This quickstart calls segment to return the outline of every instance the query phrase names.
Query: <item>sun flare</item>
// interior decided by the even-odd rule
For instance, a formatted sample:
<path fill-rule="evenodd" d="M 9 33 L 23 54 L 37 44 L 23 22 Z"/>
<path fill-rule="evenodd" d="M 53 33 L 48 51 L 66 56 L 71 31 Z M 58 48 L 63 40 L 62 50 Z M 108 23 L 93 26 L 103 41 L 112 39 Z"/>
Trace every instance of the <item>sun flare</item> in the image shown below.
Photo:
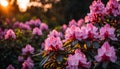
<path fill-rule="evenodd" d="M 0 4 L 4 7 L 7 7 L 8 5 L 8 1 L 6 0 L 0 0 Z"/>

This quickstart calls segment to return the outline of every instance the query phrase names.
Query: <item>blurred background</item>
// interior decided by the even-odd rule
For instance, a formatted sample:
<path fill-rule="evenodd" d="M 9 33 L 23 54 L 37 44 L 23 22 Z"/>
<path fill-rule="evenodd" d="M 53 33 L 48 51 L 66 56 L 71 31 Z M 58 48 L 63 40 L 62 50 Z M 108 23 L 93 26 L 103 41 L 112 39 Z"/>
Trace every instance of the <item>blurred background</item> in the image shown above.
<path fill-rule="evenodd" d="M 52 27 L 58 26 L 63 24 L 66 23 L 66 24 L 72 19 L 79 20 L 79 19 L 84 17 L 89 11 L 89 4 L 90 6 L 93 0 L 0 0 L 0 21 L 4 20 L 4 21 L 6 20 L 10 22 L 21 21 L 23 22 L 27 20 L 39 18 L 42 19 L 40 20 L 46 23 Z M 106 4 L 108 0 L 102 0 L 103 3 Z"/>

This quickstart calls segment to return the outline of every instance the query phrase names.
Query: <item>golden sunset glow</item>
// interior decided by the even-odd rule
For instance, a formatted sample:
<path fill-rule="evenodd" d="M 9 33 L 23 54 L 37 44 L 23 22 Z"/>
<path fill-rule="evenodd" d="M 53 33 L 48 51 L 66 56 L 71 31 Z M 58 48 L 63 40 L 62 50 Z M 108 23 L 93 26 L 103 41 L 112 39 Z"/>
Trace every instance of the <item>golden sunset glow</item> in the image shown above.
<path fill-rule="evenodd" d="M 8 6 L 8 1 L 6 0 L 0 0 L 0 2 L 1 6 L 6 7 Z"/>

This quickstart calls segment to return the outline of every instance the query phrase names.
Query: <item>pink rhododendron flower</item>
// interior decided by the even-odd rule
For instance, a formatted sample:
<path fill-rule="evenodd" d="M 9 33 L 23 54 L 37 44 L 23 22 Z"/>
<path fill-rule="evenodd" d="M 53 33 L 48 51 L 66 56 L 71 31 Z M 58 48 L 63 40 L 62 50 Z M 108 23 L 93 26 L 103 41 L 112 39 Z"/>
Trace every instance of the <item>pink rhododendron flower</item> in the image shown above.
<path fill-rule="evenodd" d="M 43 30 L 48 30 L 48 25 L 44 23 L 41 23 L 40 28 L 43 32 Z"/>
<path fill-rule="evenodd" d="M 28 53 L 33 54 L 34 52 L 34 48 L 29 44 L 27 44 L 25 48 L 22 48 L 22 54 L 24 55 Z"/>
<path fill-rule="evenodd" d="M 38 27 L 35 27 L 33 30 L 32 34 L 35 35 L 41 36 L 42 34 L 41 28 L 40 30 Z"/>
<path fill-rule="evenodd" d="M 85 26 L 83 26 L 79 29 L 81 30 L 77 29 L 80 31 L 76 31 L 76 38 L 79 40 L 86 39 L 88 36 L 87 31 Z"/>
<path fill-rule="evenodd" d="M 91 24 L 87 24 L 86 26 L 87 36 L 88 34 L 88 39 L 95 39 L 99 38 L 98 35 L 98 31 L 97 33 L 98 30 L 99 29 Z"/>
<path fill-rule="evenodd" d="M 49 37 L 53 36 L 54 37 L 62 37 L 62 34 L 61 33 L 56 31 L 57 30 L 53 30 L 53 32 L 52 30 L 48 36 Z"/>
<path fill-rule="evenodd" d="M 109 27 L 111 26 L 107 24 L 105 26 L 100 29 L 100 39 L 103 40 L 109 38 L 112 40 L 117 40 L 117 38 L 115 38 L 115 34 L 114 33 L 115 29 L 113 27 Z"/>
<path fill-rule="evenodd" d="M 24 61 L 24 57 L 22 56 L 18 56 L 18 61 L 20 62 Z"/>
<path fill-rule="evenodd" d="M 18 28 L 20 25 L 20 21 L 19 23 L 18 21 L 14 23 L 13 28 Z"/>
<path fill-rule="evenodd" d="M 117 56 L 115 55 L 115 51 L 114 47 L 110 47 L 109 43 L 107 42 L 105 42 L 102 46 L 102 47 L 98 49 L 98 54 L 99 55 L 95 56 L 96 61 L 100 62 L 103 61 L 108 61 L 115 62 L 117 60 Z"/>
<path fill-rule="evenodd" d="M 96 0 L 98 1 L 93 1 L 91 6 L 90 4 L 90 13 L 99 14 L 105 14 L 106 12 L 105 11 L 105 7 L 103 3 L 102 4 L 101 0 Z"/>
<path fill-rule="evenodd" d="M 30 26 L 26 24 L 20 23 L 19 26 L 20 29 L 27 30 L 31 30 Z"/>
<path fill-rule="evenodd" d="M 69 26 L 65 32 L 65 40 L 71 39 L 75 40 L 73 39 L 77 39 L 77 37 L 75 36 L 80 35 L 78 33 L 80 32 L 80 28 L 74 25 L 73 24 L 70 28 Z M 77 31 L 77 35 L 76 33 Z"/>
<path fill-rule="evenodd" d="M 5 69 L 16 69 L 11 65 L 10 65 Z"/>
<path fill-rule="evenodd" d="M 90 68 L 91 64 L 90 62 L 87 62 L 86 56 L 79 50 L 78 49 L 76 50 L 74 55 L 69 55 L 68 60 L 68 67 L 67 65 L 66 69 L 79 69 L 86 68 Z"/>
<path fill-rule="evenodd" d="M 76 40 L 76 39 L 79 40 L 86 39 L 87 37 L 87 31 L 85 27 L 83 27 L 85 26 L 81 27 L 81 29 L 78 27 L 74 25 L 68 28 L 67 29 L 65 33 L 65 41 L 69 39 Z"/>
<path fill-rule="evenodd" d="M 37 20 L 31 20 L 26 22 L 25 24 L 26 24 L 32 27 L 39 27 L 41 23 L 41 20 L 39 19 L 35 19 Z"/>
<path fill-rule="evenodd" d="M 63 24 L 62 28 L 63 32 L 67 29 L 67 25 L 65 24 Z"/>
<path fill-rule="evenodd" d="M 77 22 L 73 19 L 69 22 L 69 27 L 71 27 L 73 25 L 77 26 Z"/>
<path fill-rule="evenodd" d="M 101 1 L 102 0 L 96 0 L 98 1 L 93 1 L 91 6 L 90 4 L 90 14 L 89 12 L 85 18 L 85 22 L 95 22 L 99 20 L 99 15 L 102 19 L 106 13 L 104 5 Z"/>
<path fill-rule="evenodd" d="M 5 39 L 7 39 L 11 38 L 16 39 L 16 36 L 13 30 L 12 29 L 8 29 L 10 30 L 7 30 L 5 35 Z"/>
<path fill-rule="evenodd" d="M 26 59 L 22 65 L 22 69 L 33 69 L 34 65 L 34 64 L 30 57 L 28 57 L 27 60 Z"/>
<path fill-rule="evenodd" d="M 78 27 L 82 27 L 80 26 L 84 23 L 84 19 L 79 19 L 77 23 Z"/>
<path fill-rule="evenodd" d="M 109 1 L 106 6 L 106 8 L 107 14 L 108 14 L 112 15 L 116 17 L 116 16 L 120 15 L 120 4 L 116 1 L 118 0 L 109 0 Z"/>
<path fill-rule="evenodd" d="M 63 50 L 62 46 L 63 46 L 62 42 L 60 38 L 61 37 L 56 37 L 50 36 L 52 37 L 48 37 L 45 41 L 45 50 L 50 51 L 52 51 Z"/>

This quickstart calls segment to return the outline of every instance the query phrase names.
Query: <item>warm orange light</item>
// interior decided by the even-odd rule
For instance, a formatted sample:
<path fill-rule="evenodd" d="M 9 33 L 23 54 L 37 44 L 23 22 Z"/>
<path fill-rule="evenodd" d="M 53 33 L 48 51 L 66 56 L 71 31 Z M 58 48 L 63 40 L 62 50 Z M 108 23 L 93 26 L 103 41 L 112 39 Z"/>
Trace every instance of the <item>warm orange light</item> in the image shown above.
<path fill-rule="evenodd" d="M 27 9 L 28 5 L 30 1 L 31 0 L 17 0 L 17 3 L 19 7 L 19 9 L 21 12 L 25 12 Z"/>
<path fill-rule="evenodd" d="M 4 7 L 7 7 L 8 5 L 8 1 L 6 0 L 0 0 L 0 4 Z"/>

